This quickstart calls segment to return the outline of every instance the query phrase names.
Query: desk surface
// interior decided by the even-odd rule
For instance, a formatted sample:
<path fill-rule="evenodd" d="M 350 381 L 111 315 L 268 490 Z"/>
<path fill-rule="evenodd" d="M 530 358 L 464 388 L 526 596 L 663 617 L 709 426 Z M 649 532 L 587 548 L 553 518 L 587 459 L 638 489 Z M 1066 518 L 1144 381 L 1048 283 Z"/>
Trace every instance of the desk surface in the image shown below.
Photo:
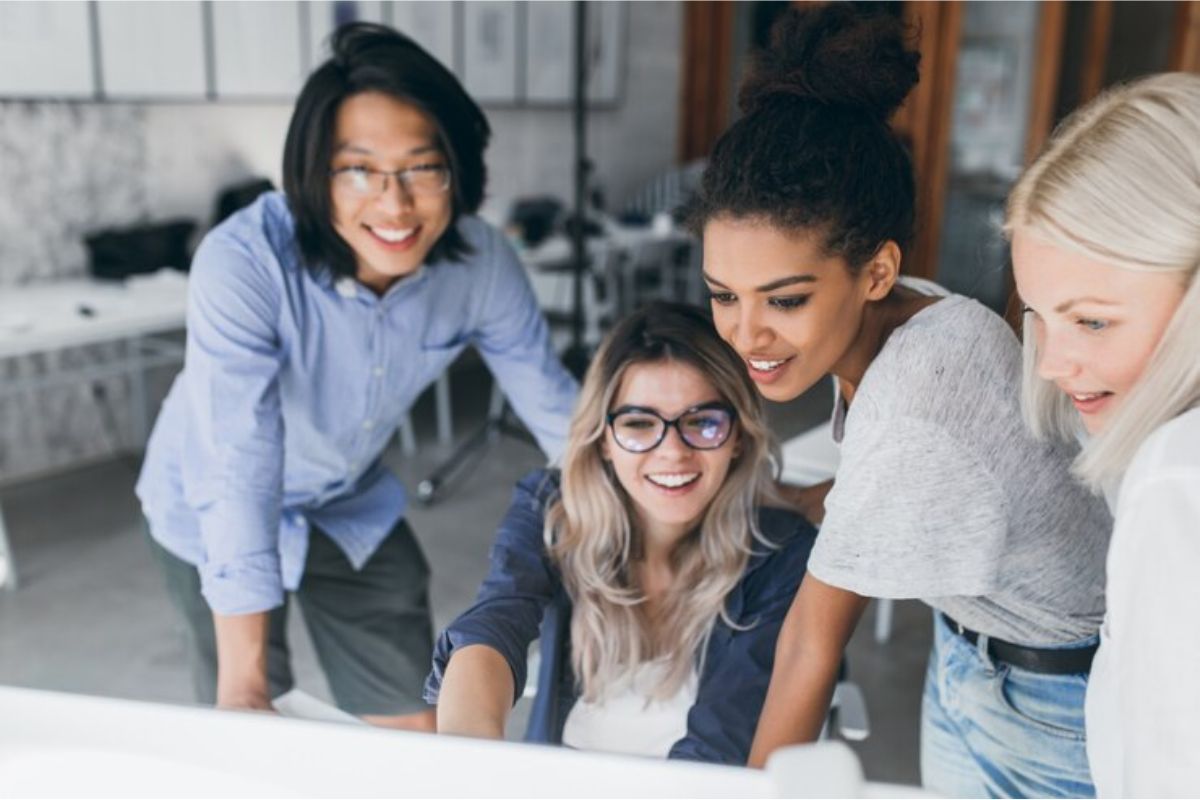
<path fill-rule="evenodd" d="M 103 282 L 90 279 L 77 279 L 12 287 L 0 287 L 0 358 L 8 358 L 67 347 L 84 345 L 179 329 L 184 326 L 186 315 L 187 279 L 184 274 L 169 269 L 151 275 L 135 277 L 123 282 Z"/>

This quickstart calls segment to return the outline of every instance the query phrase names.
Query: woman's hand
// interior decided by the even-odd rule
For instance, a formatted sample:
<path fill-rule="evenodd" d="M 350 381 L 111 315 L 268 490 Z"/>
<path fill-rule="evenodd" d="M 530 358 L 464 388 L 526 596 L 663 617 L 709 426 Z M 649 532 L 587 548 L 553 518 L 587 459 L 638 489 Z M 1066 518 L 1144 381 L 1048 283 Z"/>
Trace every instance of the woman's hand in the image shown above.
<path fill-rule="evenodd" d="M 437 732 L 481 738 L 503 739 L 508 714 L 513 704 L 515 690 L 512 670 L 504 656 L 498 651 L 488 645 L 468 645 L 454 652 L 447 665 L 440 690 L 437 708 Z"/>
<path fill-rule="evenodd" d="M 815 741 L 819 735 L 828 712 L 846 645 L 869 599 L 824 583 L 807 572 L 784 622 L 777 645 L 771 681 L 750 754 L 749 766 L 762 767 L 771 753 L 779 747 Z"/>

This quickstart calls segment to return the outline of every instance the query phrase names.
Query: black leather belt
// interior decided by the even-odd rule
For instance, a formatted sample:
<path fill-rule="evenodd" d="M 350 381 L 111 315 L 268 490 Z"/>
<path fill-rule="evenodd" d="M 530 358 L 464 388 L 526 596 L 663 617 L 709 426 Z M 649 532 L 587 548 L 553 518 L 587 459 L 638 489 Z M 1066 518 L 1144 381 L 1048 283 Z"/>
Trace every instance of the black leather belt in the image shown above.
<path fill-rule="evenodd" d="M 989 636 L 987 649 L 989 655 L 994 659 L 1022 669 L 1043 674 L 1071 674 L 1088 673 L 1098 645 L 1094 644 L 1087 647 L 1060 649 L 1037 648 L 1012 644 Z M 963 626 L 944 613 L 939 612 L 942 619 L 953 631 L 973 645 L 977 643 L 980 634 Z"/>

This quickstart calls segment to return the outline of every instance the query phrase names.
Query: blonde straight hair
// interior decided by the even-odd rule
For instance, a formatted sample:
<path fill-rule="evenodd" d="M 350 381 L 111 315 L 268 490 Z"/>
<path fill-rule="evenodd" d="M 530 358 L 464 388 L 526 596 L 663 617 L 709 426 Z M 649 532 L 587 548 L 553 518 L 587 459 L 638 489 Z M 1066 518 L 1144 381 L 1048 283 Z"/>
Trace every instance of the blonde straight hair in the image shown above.
<path fill-rule="evenodd" d="M 1173 73 L 1154 76 L 1112 89 L 1072 114 L 1060 126 L 1046 149 L 1015 185 L 1007 205 L 1006 234 L 1020 228 L 1053 245 L 1128 270 L 1177 274 L 1187 291 L 1136 384 L 1105 430 L 1086 443 L 1074 466 L 1076 474 L 1095 491 L 1114 488 L 1143 441 L 1163 423 L 1200 404 L 1200 281 L 1195 279 L 1200 260 L 1200 75 Z M 1074 438 L 1082 428 L 1067 395 L 1036 374 L 1039 357 L 1033 332 L 1027 328 L 1024 334 L 1023 411 L 1034 434 L 1044 437 Z"/>
<path fill-rule="evenodd" d="M 773 478 L 778 454 L 766 424 L 762 404 L 739 357 L 722 341 L 700 309 L 676 304 L 656 303 L 632 313 L 613 329 L 601 346 L 585 378 L 572 421 L 562 467 L 561 492 L 546 514 L 544 537 L 574 605 L 571 625 L 572 663 L 584 697 L 593 700 L 644 662 L 662 659 L 669 665 L 654 695 L 668 698 L 686 682 L 718 617 L 733 625 L 724 607 L 726 597 L 742 577 L 754 542 L 770 547 L 757 528 L 757 507 L 764 501 L 776 501 Z M 628 496 L 601 454 L 608 414 L 626 372 L 632 364 L 683 363 L 698 369 L 736 413 L 737 451 L 726 478 L 708 508 L 697 531 L 679 542 L 672 556 L 674 578 L 654 637 L 643 612 L 645 597 L 634 566 L 642 556 L 642 542 Z"/>

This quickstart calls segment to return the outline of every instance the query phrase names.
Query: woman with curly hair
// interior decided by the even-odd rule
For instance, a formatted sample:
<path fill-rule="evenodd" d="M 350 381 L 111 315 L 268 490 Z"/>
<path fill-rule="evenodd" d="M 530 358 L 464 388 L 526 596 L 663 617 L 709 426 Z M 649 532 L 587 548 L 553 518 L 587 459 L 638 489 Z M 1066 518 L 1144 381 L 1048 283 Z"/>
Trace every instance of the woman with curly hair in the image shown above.
<path fill-rule="evenodd" d="M 772 682 L 750 763 L 761 764 L 778 745 L 815 739 L 825 715 L 843 651 L 869 597 L 922 599 L 934 610 L 935 637 L 922 700 L 921 765 L 925 785 L 949 796 L 1083 796 L 1092 792 L 1084 744 L 1083 700 L 1103 607 L 1103 558 L 1111 522 L 1105 507 L 1070 479 L 1073 443 L 1040 443 L 1023 428 L 1019 404 L 1020 346 L 1003 319 L 969 298 L 924 296 L 899 276 L 914 223 L 914 182 L 908 154 L 887 122 L 917 81 L 919 55 L 908 48 L 900 21 L 884 12 L 864 16 L 848 3 L 788 11 L 740 93 L 744 116 L 716 143 L 694 219 L 703 236 L 705 271 L 717 329 L 741 356 L 743 367 L 767 399 L 788 402 L 831 374 L 838 388 L 832 429 L 842 448 L 835 481 L 803 496 L 809 514 L 823 525 L 802 584 L 782 630 Z"/>

